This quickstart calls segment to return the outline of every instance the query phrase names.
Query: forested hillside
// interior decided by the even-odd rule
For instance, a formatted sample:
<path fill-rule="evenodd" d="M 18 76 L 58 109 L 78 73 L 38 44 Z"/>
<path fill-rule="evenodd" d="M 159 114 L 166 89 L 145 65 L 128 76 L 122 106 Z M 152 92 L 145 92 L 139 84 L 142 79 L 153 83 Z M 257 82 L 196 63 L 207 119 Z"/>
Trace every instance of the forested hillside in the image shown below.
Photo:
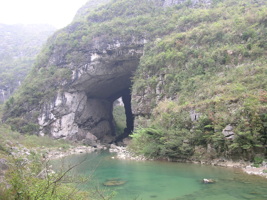
<path fill-rule="evenodd" d="M 42 116 L 46 119 L 56 114 L 61 117 L 57 107 L 53 114 L 48 114 L 48 109 L 53 107 L 58 94 L 80 92 L 81 83 L 74 84 L 85 73 L 89 74 L 117 56 L 118 60 L 112 60 L 110 71 L 119 66 L 125 66 L 120 63 L 126 62 L 128 57 L 120 57 L 125 52 L 140 56 L 140 61 L 132 81 L 132 106 L 135 117 L 135 130 L 131 147 L 133 151 L 150 157 L 175 159 L 209 159 L 221 157 L 252 160 L 256 158 L 262 159 L 266 156 L 267 134 L 267 64 L 266 60 L 267 48 L 267 8 L 265 0 L 213 0 L 208 1 L 196 0 L 183 1 L 137 0 L 113 0 L 93 11 L 91 10 L 82 17 L 52 36 L 39 56 L 35 67 L 26 81 L 11 102 L 6 103 L 4 120 L 8 119 L 11 124 L 25 130 L 34 124 L 38 126 L 37 117 Z M 73 121 L 78 118 L 72 117 L 74 126 L 88 131 L 90 127 Z M 47 124 L 60 124 L 52 117 L 53 122 Z M 48 135 L 51 128 L 44 125 Z M 76 116 L 83 114 L 72 113 Z M 63 103 L 60 108 L 65 108 Z"/>
<path fill-rule="evenodd" d="M 80 20 L 78 19 L 83 18 L 87 15 L 92 11 L 92 12 L 99 7 L 109 2 L 111 0 L 89 0 L 91 1 L 87 1 L 87 3 L 82 7 L 78 10 L 74 18 L 74 20 Z"/>
<path fill-rule="evenodd" d="M 174 30 L 166 36 L 157 39 L 152 43 L 148 44 L 145 49 L 145 54 L 141 59 L 140 65 L 134 78 L 133 93 L 136 115 L 147 115 L 150 119 L 146 125 L 142 117 L 140 121 L 145 124 L 135 132 L 132 146 L 134 150 L 148 156 L 157 157 L 167 157 L 171 159 L 187 159 L 191 156 L 195 159 L 210 159 L 222 156 L 227 158 L 246 159 L 250 160 L 258 156 L 262 157 L 266 153 L 267 137 L 267 65 L 266 61 L 267 49 L 267 28 L 266 1 L 220 1 L 208 8 L 190 8 L 186 6 L 170 10 L 169 15 L 174 20 L 171 24 L 175 26 Z"/>
<path fill-rule="evenodd" d="M 36 55 L 41 51 L 42 46 L 46 41 L 49 36 L 55 31 L 55 28 L 48 25 L 10 25 L 0 24 L 0 38 L 1 36 L 0 49 L 0 103 L 8 99 L 8 98 L 21 83 L 32 68 Z"/>

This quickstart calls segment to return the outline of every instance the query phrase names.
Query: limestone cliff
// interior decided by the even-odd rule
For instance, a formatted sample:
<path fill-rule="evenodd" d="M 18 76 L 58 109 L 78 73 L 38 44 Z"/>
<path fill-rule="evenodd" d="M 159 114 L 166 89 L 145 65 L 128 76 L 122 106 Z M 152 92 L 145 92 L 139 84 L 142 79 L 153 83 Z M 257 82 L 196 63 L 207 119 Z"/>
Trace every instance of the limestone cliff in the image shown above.
<path fill-rule="evenodd" d="M 124 95 L 125 91 L 128 91 L 131 85 L 131 78 L 138 65 L 139 59 L 143 52 L 144 40 L 137 41 L 133 39 L 128 41 L 121 41 L 117 40 L 113 43 L 109 43 L 105 42 L 105 38 L 101 38 L 85 49 L 80 50 L 78 49 L 68 51 L 68 55 L 74 58 L 80 56 L 79 63 L 74 60 L 68 61 L 64 59 L 64 55 L 65 49 L 56 49 L 49 59 L 49 65 L 55 65 L 63 68 L 67 68 L 71 70 L 72 76 L 70 80 L 63 85 L 67 86 L 63 92 L 57 92 L 57 96 L 54 100 L 45 103 L 42 109 L 41 115 L 38 119 L 42 134 L 50 133 L 54 138 L 66 137 L 70 139 L 87 140 L 100 140 L 103 142 L 110 142 L 115 135 L 112 113 L 113 103 L 116 99 Z"/>
<path fill-rule="evenodd" d="M 125 107 L 127 118 L 126 122 L 127 126 L 125 131 L 126 137 L 133 129 L 133 117 L 131 109 L 131 100 L 130 89 L 132 84 L 131 79 L 138 66 L 140 58 L 143 54 L 143 50 L 144 46 L 152 35 L 142 23 L 140 24 L 136 19 L 151 12 L 159 12 L 163 7 L 156 1 L 115 1 L 98 8 L 98 12 L 92 12 L 90 6 L 93 1 L 89 1 L 79 13 L 84 12 L 83 16 L 79 15 L 73 23 L 53 35 L 49 40 L 38 58 L 36 66 L 29 77 L 24 83 L 21 90 L 17 94 L 12 102 L 7 102 L 6 112 L 3 118 L 9 120 L 13 125 L 18 123 L 17 127 L 26 127 L 22 130 L 38 131 L 34 126 L 26 122 L 37 123 L 40 125 L 39 134 L 48 134 L 56 138 L 64 137 L 70 139 L 87 141 L 89 143 L 95 143 L 97 139 L 108 143 L 115 138 L 114 127 L 114 122 L 112 114 L 113 103 L 117 98 L 122 97 Z M 151 21 L 145 21 L 145 23 L 150 26 Z M 158 26 L 154 22 L 151 26 Z"/>
<path fill-rule="evenodd" d="M 125 107 L 127 122 L 127 127 L 123 136 L 127 136 L 133 129 L 134 123 L 134 116 L 144 116 L 155 121 L 153 125 L 161 124 L 162 132 L 176 135 L 180 130 L 187 130 L 188 138 L 182 140 L 178 143 L 187 150 L 192 138 L 188 137 L 197 132 L 213 133 L 212 137 L 219 140 L 223 134 L 218 132 L 223 130 L 227 125 L 231 126 L 234 133 L 234 121 L 237 117 L 234 107 L 241 106 L 231 94 L 238 94 L 243 103 L 245 88 L 238 82 L 233 85 L 234 89 L 229 91 L 226 97 L 218 91 L 228 91 L 229 88 L 218 87 L 215 91 L 206 85 L 210 83 L 217 85 L 217 80 L 224 81 L 228 84 L 226 74 L 231 73 L 242 79 L 237 66 L 241 66 L 245 63 L 251 63 L 246 69 L 247 78 L 251 74 L 260 74 L 262 69 L 252 70 L 255 62 L 262 63 L 258 59 L 264 55 L 266 46 L 256 41 L 264 41 L 265 19 L 261 11 L 255 18 L 258 27 L 256 31 L 252 30 L 255 24 L 250 18 L 250 9 L 255 10 L 262 4 L 246 0 L 247 4 L 241 4 L 230 0 L 225 2 L 222 7 L 217 3 L 225 1 L 194 0 L 190 1 L 148 0 L 114 0 L 100 7 L 94 12 L 90 11 L 68 26 L 54 34 L 47 43 L 37 61 L 36 66 L 14 98 L 14 102 L 9 102 L 10 106 L 5 110 L 4 119 L 27 130 L 33 130 L 33 125 L 26 122 L 36 123 L 40 127 L 32 132 L 47 134 L 57 138 L 65 138 L 75 140 L 82 140 L 86 143 L 93 145 L 99 140 L 103 142 L 111 142 L 116 138 L 112 113 L 113 103 L 117 98 L 122 97 Z M 233 18 L 233 13 L 242 13 L 245 9 L 247 18 L 240 18 L 238 26 Z M 217 102 L 221 103 L 218 110 L 228 110 L 220 117 L 216 116 Z M 257 94 L 262 92 L 263 85 L 258 86 Z M 143 121 L 145 126 L 150 126 L 148 119 Z M 167 140 L 166 144 L 175 145 Z M 156 141 L 161 141 L 174 135 Z M 199 123 L 197 127 L 194 123 Z M 248 25 L 251 29 L 247 30 Z"/>

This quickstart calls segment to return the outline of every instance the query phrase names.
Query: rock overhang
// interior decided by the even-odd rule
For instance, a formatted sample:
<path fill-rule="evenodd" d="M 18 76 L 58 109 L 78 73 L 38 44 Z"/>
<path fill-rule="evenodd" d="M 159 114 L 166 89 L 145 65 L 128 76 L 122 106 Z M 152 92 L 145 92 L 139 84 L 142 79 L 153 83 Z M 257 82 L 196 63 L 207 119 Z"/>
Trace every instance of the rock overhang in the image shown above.
<path fill-rule="evenodd" d="M 49 65 L 59 66 L 62 68 L 69 68 L 72 72 L 72 76 L 71 80 L 65 83 L 65 89 L 57 94 L 56 102 L 50 102 L 50 105 L 44 107 L 39 118 L 39 122 L 42 134 L 49 134 L 56 138 L 62 138 L 85 141 L 85 143 L 90 144 L 94 143 L 98 140 L 105 142 L 110 142 L 114 140 L 115 134 L 114 120 L 112 115 L 113 107 L 113 101 L 122 96 L 126 97 L 128 118 L 127 124 L 129 125 L 128 131 L 132 129 L 133 119 L 130 104 L 131 99 L 127 97 L 130 93 L 131 79 L 139 63 L 140 58 L 143 54 L 143 48 L 146 41 L 133 39 L 127 42 L 123 41 L 115 40 L 113 44 L 104 44 L 105 39 L 102 37 L 103 41 L 94 41 L 97 43 L 81 51 L 80 49 L 67 50 L 55 50 L 55 52 L 61 52 L 59 55 L 51 55 Z"/>
<path fill-rule="evenodd" d="M 100 60 L 92 62 L 81 67 L 73 70 L 73 81 L 68 90 L 72 92 L 77 91 L 84 91 L 89 97 L 98 98 L 109 98 L 115 95 L 121 91 L 131 86 L 131 78 L 137 67 L 139 63 L 139 57 L 137 56 L 130 59 L 118 60 L 114 59 L 109 61 L 105 60 L 101 57 L 99 58 Z"/>

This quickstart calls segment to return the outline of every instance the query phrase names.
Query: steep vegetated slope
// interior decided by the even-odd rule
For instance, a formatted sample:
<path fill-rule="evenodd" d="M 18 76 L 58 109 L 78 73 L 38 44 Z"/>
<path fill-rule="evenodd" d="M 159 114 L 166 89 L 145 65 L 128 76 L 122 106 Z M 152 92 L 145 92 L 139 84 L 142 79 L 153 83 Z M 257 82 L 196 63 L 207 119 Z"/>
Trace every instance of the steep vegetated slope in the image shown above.
<path fill-rule="evenodd" d="M 8 98 L 21 83 L 32 68 L 36 56 L 40 51 L 43 45 L 47 39 L 55 30 L 52 26 L 46 25 L 10 25 L 0 24 L 0 37 L 1 35 L 0 49 L 0 103 L 8 99 Z"/>
<path fill-rule="evenodd" d="M 111 106 L 113 101 L 121 95 L 125 89 L 127 90 L 131 84 L 130 77 L 133 71 L 137 68 L 140 56 L 143 54 L 143 46 L 146 42 L 146 39 L 153 38 L 153 36 L 169 32 L 169 30 L 161 29 L 155 19 L 162 24 L 167 23 L 167 16 L 160 17 L 163 8 L 159 6 L 153 1 L 130 1 L 114 1 L 101 7 L 85 16 L 79 20 L 74 22 L 67 27 L 54 34 L 49 40 L 39 56 L 35 67 L 21 88 L 10 102 L 5 105 L 12 105 L 6 107 L 4 119 L 9 118 L 10 124 L 24 132 L 27 130 L 33 132 L 39 131 L 34 124 L 41 123 L 43 132 L 58 137 L 72 137 L 81 134 L 83 138 L 87 133 L 83 132 L 93 129 L 97 132 L 108 132 L 113 135 L 112 127 Z M 88 97 L 96 99 L 97 106 L 104 107 L 99 109 L 106 110 L 101 117 L 88 116 L 88 111 L 97 108 L 88 104 Z M 105 130 L 99 126 L 105 122 Z M 70 99 L 75 97 L 76 101 Z M 81 115 L 80 111 L 85 112 Z M 62 120 L 67 123 L 61 123 Z"/>
<path fill-rule="evenodd" d="M 107 3 L 111 1 L 109 0 L 89 0 L 91 1 L 87 1 L 87 3 L 82 7 L 78 10 L 74 18 L 74 20 L 78 20 L 82 18 L 84 18 L 84 16 L 89 14 L 92 10 L 92 12 L 96 9 L 102 5 L 106 4 Z"/>
<path fill-rule="evenodd" d="M 221 156 L 252 159 L 259 154 L 262 158 L 266 151 L 267 138 L 266 134 L 267 124 L 266 106 L 267 100 L 266 84 L 267 20 L 267 9 L 265 0 L 244 0 L 240 1 L 226 0 L 201 1 L 196 0 L 186 1 L 113 0 L 109 3 L 90 12 L 64 29 L 60 30 L 50 39 L 40 55 L 36 66 L 13 99 L 6 108 L 4 119 L 8 119 L 13 125 L 20 128 L 24 127 L 23 131 L 38 131 L 33 123 L 38 123 L 37 118 L 49 119 L 44 127 L 48 134 L 58 124 L 62 125 L 64 121 L 55 119 L 63 112 L 60 108 L 65 108 L 64 98 L 68 100 L 65 92 L 78 94 L 86 89 L 81 81 L 85 80 L 85 73 L 90 74 L 89 69 L 99 69 L 104 66 L 113 66 L 105 69 L 112 74 L 118 66 L 133 68 L 129 71 L 135 70 L 134 65 L 140 61 L 132 81 L 133 85 L 132 92 L 133 111 L 136 116 L 136 131 L 133 135 L 132 149 L 147 156 L 158 157 L 167 157 L 173 159 L 186 158 L 193 156 L 201 158 L 208 148 L 210 158 Z M 75 134 L 93 127 L 86 118 L 86 124 L 80 123 L 81 119 L 75 112 L 71 123 L 78 127 Z M 91 95 L 95 98 L 100 98 L 100 93 L 109 93 L 102 87 L 97 91 L 87 90 L 86 98 Z M 119 96 L 101 96 L 112 101 Z M 66 97 L 58 98 L 59 93 Z M 61 99 L 59 104 L 55 99 Z M 114 76 L 108 79 L 113 80 Z"/>
<path fill-rule="evenodd" d="M 198 159 L 207 159 L 221 156 L 235 158 L 253 159 L 258 153 L 262 157 L 266 156 L 267 134 L 267 65 L 266 61 L 267 49 L 267 25 L 266 4 L 262 1 L 223 1 L 209 8 L 182 8 L 171 12 L 171 19 L 178 19 L 175 23 L 175 30 L 167 36 L 157 39 L 152 43 L 148 44 L 145 49 L 145 54 L 141 59 L 140 65 L 134 78 L 133 93 L 135 104 L 134 108 L 137 115 L 149 115 L 150 123 L 143 125 L 133 136 L 133 149 L 148 156 L 157 157 L 167 157 L 172 159 L 187 158 L 192 156 Z M 206 147 L 209 153 L 205 155 Z"/>

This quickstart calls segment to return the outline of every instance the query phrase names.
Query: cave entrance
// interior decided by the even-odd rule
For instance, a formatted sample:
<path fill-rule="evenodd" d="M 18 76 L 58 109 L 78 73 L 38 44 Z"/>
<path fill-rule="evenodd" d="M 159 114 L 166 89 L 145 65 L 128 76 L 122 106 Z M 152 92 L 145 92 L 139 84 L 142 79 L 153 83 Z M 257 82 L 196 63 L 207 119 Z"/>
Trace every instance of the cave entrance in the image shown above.
<path fill-rule="evenodd" d="M 118 142 L 129 136 L 133 131 L 134 129 L 134 117 L 132 112 L 131 101 L 131 90 L 128 88 L 129 89 L 125 89 L 121 94 L 120 92 L 120 97 L 116 100 L 114 101 L 113 106 L 113 115 L 115 123 L 116 129 L 116 137 L 115 142 Z"/>
<path fill-rule="evenodd" d="M 42 109 L 42 115 L 37 117 L 42 130 L 47 130 L 53 137 L 58 138 L 64 137 L 79 141 L 88 141 L 87 144 L 100 142 L 104 144 L 119 141 L 128 136 L 134 130 L 134 118 L 131 106 L 131 92 L 132 78 L 139 64 L 141 55 L 143 56 L 143 49 L 146 42 L 145 38 L 136 37 L 116 39 L 112 41 L 103 34 L 89 42 L 91 44 L 71 49 L 57 49 L 60 55 L 55 54 L 51 55 L 51 62 L 57 66 L 72 70 L 71 78 L 65 82 L 56 86 L 58 93 L 56 99 L 49 103 L 45 103 Z M 118 138 L 115 133 L 113 113 L 113 102 L 121 96 L 124 105 L 126 122 L 123 132 Z M 64 59 L 65 54 L 70 55 L 71 59 Z M 50 63 L 45 64 L 50 66 Z"/>

